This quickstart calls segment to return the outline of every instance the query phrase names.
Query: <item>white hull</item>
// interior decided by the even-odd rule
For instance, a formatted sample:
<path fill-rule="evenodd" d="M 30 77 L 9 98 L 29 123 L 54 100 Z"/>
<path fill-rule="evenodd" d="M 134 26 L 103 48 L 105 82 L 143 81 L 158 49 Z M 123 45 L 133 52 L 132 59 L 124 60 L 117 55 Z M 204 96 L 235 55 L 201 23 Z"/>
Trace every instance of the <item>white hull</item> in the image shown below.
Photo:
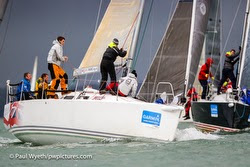
<path fill-rule="evenodd" d="M 5 127 L 20 140 L 24 142 L 30 142 L 36 144 L 68 143 L 73 142 L 85 142 L 93 139 L 116 138 L 122 138 L 139 137 L 170 141 L 174 140 L 175 132 L 179 122 L 179 117 L 180 113 L 183 108 L 178 106 L 171 106 L 147 103 L 128 97 L 118 97 L 107 94 L 108 95 L 103 95 L 95 94 L 92 99 L 99 99 L 97 100 L 73 99 L 68 100 L 64 99 L 55 99 L 33 100 L 15 102 L 14 104 L 6 104 L 4 113 Z M 14 118 L 16 121 L 12 122 Z"/>

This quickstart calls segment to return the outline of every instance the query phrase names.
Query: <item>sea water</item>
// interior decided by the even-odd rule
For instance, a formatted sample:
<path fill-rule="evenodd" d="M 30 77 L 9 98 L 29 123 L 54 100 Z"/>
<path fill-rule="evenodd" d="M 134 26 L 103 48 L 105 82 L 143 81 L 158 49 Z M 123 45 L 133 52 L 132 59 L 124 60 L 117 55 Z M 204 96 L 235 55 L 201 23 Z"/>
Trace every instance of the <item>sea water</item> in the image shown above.
<path fill-rule="evenodd" d="M 0 118 L 0 167 L 9 167 L 13 166 L 17 167 L 22 166 L 29 167 L 52 166 L 58 166 L 62 167 L 67 166 L 97 166 L 118 167 L 116 166 L 155 167 L 212 167 L 250 167 L 250 132 L 238 133 L 231 134 L 225 133 L 205 134 L 195 129 L 192 123 L 180 123 L 176 133 L 175 141 L 171 142 L 162 142 L 135 138 L 135 139 L 124 140 L 120 139 L 108 139 L 96 142 L 87 143 L 60 144 L 41 146 L 34 146 L 28 143 L 22 143 L 8 132 L 5 129 Z"/>

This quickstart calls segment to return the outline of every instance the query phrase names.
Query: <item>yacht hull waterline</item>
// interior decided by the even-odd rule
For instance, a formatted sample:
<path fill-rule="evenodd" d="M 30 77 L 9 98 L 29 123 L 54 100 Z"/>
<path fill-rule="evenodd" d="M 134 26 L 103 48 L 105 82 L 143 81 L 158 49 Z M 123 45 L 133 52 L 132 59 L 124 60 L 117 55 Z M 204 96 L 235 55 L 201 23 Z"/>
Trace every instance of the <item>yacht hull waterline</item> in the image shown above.
<path fill-rule="evenodd" d="M 128 97 L 118 97 L 110 95 L 101 95 L 94 95 L 93 100 L 77 99 L 51 99 L 19 101 L 12 103 L 5 104 L 4 117 L 4 125 L 12 134 L 22 141 L 40 145 L 58 143 L 86 142 L 98 139 L 115 138 L 127 138 L 136 137 L 149 138 L 166 141 L 170 141 L 174 140 L 175 132 L 178 126 L 180 113 L 183 108 L 179 106 L 170 106 L 144 102 Z M 117 102 L 113 99 L 118 98 Z"/>

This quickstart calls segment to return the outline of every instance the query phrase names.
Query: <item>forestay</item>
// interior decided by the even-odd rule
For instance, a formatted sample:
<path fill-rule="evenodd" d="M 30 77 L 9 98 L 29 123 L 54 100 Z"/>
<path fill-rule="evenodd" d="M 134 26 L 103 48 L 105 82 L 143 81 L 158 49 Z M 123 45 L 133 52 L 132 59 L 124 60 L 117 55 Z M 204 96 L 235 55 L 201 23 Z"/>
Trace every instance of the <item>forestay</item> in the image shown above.
<path fill-rule="evenodd" d="M 223 67 L 223 64 L 222 66 L 220 65 L 221 49 L 221 18 L 220 11 L 221 13 L 220 6 L 220 0 L 213 0 L 211 3 L 210 11 L 209 14 L 209 18 L 207 28 L 205 43 L 205 50 L 206 60 L 209 56 L 210 57 L 213 59 L 213 64 L 211 67 L 211 71 L 215 78 L 214 84 L 217 85 L 220 80 L 220 71 L 222 71 L 221 67 Z"/>
<path fill-rule="evenodd" d="M 209 4 L 209 0 L 201 0 L 193 1 L 187 0 L 185 1 L 179 1 L 176 8 L 174 13 L 162 40 L 159 48 L 147 74 L 147 76 L 143 83 L 141 88 L 139 91 L 139 97 L 147 101 L 152 102 L 155 97 L 154 97 L 157 85 L 160 82 L 168 82 L 172 83 L 174 89 L 174 93 L 177 94 L 183 93 L 185 81 L 187 85 L 193 84 L 197 70 L 199 62 L 203 44 L 205 31 L 206 29 L 208 16 Z M 169 88 L 163 86 L 158 88 L 157 92 L 161 92 L 168 91 Z M 195 7 L 192 7 L 194 3 Z"/>
<path fill-rule="evenodd" d="M 136 27 L 135 24 L 137 25 L 140 6 L 141 1 L 137 0 L 111 0 L 111 1 L 102 20 L 94 37 L 79 67 L 79 68 L 74 71 L 74 76 L 82 75 L 85 74 L 99 71 L 99 66 L 104 52 L 109 44 L 113 38 L 117 38 L 120 42 L 119 47 L 123 47 L 124 44 L 124 49 L 128 51 L 128 53 L 126 57 L 122 59 L 123 58 L 117 58 L 115 65 L 121 65 L 124 61 L 129 54 L 130 46 L 131 46 L 134 29 Z"/>

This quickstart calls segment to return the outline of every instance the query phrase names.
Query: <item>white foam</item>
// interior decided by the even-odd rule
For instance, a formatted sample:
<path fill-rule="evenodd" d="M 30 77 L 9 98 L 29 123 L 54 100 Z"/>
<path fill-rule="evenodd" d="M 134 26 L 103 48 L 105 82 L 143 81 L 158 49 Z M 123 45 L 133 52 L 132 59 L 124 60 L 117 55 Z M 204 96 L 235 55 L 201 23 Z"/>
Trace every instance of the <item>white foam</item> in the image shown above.
<path fill-rule="evenodd" d="M 20 142 L 20 140 L 16 139 L 12 139 L 8 138 L 0 137 L 0 143 L 2 147 L 2 144 L 7 144 L 11 143 Z"/>
<path fill-rule="evenodd" d="M 180 129 L 182 130 L 177 129 L 175 136 L 176 140 L 179 141 L 197 140 L 201 139 L 210 140 L 216 140 L 220 138 L 223 138 L 219 136 L 219 135 L 207 133 L 203 133 L 192 127 L 193 128 Z"/>

